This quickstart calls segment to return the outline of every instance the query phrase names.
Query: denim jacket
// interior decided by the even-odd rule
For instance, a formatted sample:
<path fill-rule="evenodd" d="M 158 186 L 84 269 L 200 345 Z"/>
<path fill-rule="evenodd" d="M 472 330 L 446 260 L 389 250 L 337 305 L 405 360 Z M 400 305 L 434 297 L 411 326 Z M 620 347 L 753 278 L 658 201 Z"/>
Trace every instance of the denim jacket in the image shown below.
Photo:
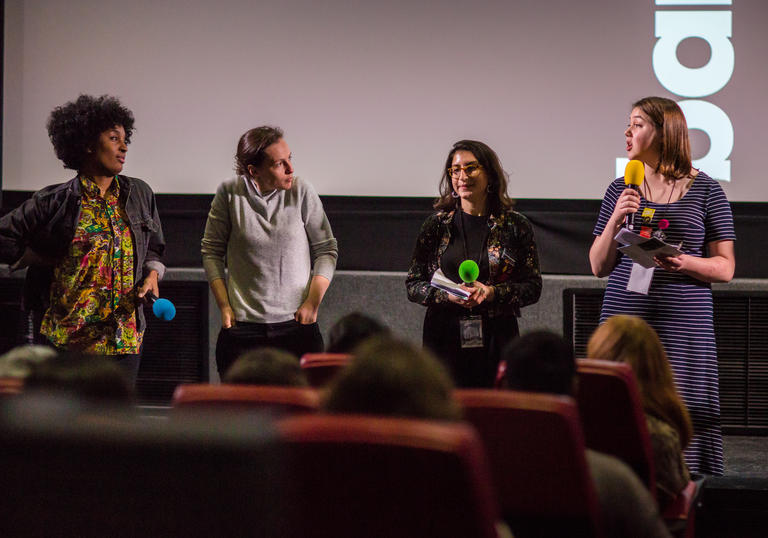
<path fill-rule="evenodd" d="M 12 264 L 12 269 L 22 269 L 21 260 L 31 252 L 37 263 L 30 264 L 27 270 L 23 293 L 22 309 L 37 318 L 37 323 L 49 306 L 50 285 L 56 260 L 67 254 L 79 220 L 82 196 L 79 176 L 67 182 L 46 187 L 38 191 L 20 206 L 0 219 L 0 263 Z M 161 225 L 153 192 L 147 183 L 139 179 L 120 175 L 120 204 L 128 218 L 133 238 L 135 265 L 134 283 L 138 286 L 147 272 L 156 270 L 160 280 L 166 270 L 161 260 L 165 247 Z M 138 307 L 139 330 L 144 330 L 146 323 L 142 309 Z"/>
<path fill-rule="evenodd" d="M 526 217 L 516 211 L 508 210 L 499 215 L 490 215 L 490 230 L 487 243 L 490 279 L 486 284 L 494 286 L 495 296 L 493 303 L 487 307 L 489 316 L 493 317 L 508 316 L 520 317 L 520 308 L 538 301 L 542 286 L 537 249 L 535 244 L 532 226 Z M 427 306 L 450 305 L 446 292 L 430 286 L 431 277 L 439 267 L 441 257 L 450 243 L 452 223 L 455 211 L 440 211 L 427 218 L 421 228 L 406 281 L 406 286 L 409 300 Z"/>

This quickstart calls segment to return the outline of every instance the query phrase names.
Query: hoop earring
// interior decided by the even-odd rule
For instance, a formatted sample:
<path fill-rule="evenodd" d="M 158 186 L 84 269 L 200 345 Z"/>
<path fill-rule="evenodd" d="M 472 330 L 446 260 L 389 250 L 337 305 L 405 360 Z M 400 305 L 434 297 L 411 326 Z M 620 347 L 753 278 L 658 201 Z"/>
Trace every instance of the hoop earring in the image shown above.
<path fill-rule="evenodd" d="M 489 193 L 489 194 L 493 192 L 491 183 L 490 185 L 489 183 L 486 188 L 487 193 Z"/>
<path fill-rule="evenodd" d="M 459 194 L 455 191 L 452 190 L 451 192 L 451 196 L 456 199 L 457 198 L 459 198 Z"/>

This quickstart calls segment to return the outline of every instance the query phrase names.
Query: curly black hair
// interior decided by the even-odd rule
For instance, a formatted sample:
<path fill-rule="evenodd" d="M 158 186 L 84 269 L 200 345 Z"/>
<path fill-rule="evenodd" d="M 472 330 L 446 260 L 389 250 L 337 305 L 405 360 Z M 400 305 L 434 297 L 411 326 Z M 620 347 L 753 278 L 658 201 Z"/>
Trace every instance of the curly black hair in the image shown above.
<path fill-rule="evenodd" d="M 64 167 L 75 170 L 81 170 L 88 149 L 94 146 L 102 132 L 108 130 L 117 125 L 122 126 L 125 131 L 125 142 L 129 144 L 134 127 L 134 118 L 132 112 L 121 104 L 116 97 L 105 95 L 98 97 L 82 94 L 77 99 L 54 109 L 49 116 L 46 126 L 57 157 L 64 163 Z"/>

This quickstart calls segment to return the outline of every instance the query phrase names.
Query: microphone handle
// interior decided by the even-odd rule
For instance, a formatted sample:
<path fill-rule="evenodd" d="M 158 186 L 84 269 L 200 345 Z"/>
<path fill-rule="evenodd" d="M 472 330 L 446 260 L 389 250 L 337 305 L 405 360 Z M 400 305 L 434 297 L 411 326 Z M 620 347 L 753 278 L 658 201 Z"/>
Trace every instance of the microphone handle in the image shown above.
<path fill-rule="evenodd" d="M 634 213 L 627 213 L 625 216 L 625 227 L 631 231 L 634 231 L 634 219 L 636 212 Z M 639 189 L 637 185 L 632 184 L 627 186 L 632 189 L 639 194 Z"/>
<path fill-rule="evenodd" d="M 627 213 L 625 216 L 625 227 L 631 231 L 634 231 L 634 213 Z"/>
<path fill-rule="evenodd" d="M 147 291 L 147 292 L 144 297 L 149 303 L 150 304 L 154 304 L 158 299 L 158 297 L 154 295 L 151 291 Z"/>

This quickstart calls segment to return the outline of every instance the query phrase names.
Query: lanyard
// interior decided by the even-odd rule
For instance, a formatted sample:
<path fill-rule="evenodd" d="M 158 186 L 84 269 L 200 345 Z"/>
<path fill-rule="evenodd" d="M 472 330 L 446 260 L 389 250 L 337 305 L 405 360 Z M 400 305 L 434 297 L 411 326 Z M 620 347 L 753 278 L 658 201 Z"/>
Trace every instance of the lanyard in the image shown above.
<path fill-rule="evenodd" d="M 465 259 L 474 259 L 469 257 L 467 245 L 466 232 L 465 227 L 464 214 L 463 210 L 459 209 L 458 210 L 460 213 L 460 217 L 461 221 L 460 225 L 462 234 L 462 239 L 464 254 Z M 480 245 L 478 256 L 476 261 L 479 267 L 481 262 L 483 253 L 486 248 L 486 244 L 489 234 L 489 228 L 486 220 L 486 230 Z"/>

